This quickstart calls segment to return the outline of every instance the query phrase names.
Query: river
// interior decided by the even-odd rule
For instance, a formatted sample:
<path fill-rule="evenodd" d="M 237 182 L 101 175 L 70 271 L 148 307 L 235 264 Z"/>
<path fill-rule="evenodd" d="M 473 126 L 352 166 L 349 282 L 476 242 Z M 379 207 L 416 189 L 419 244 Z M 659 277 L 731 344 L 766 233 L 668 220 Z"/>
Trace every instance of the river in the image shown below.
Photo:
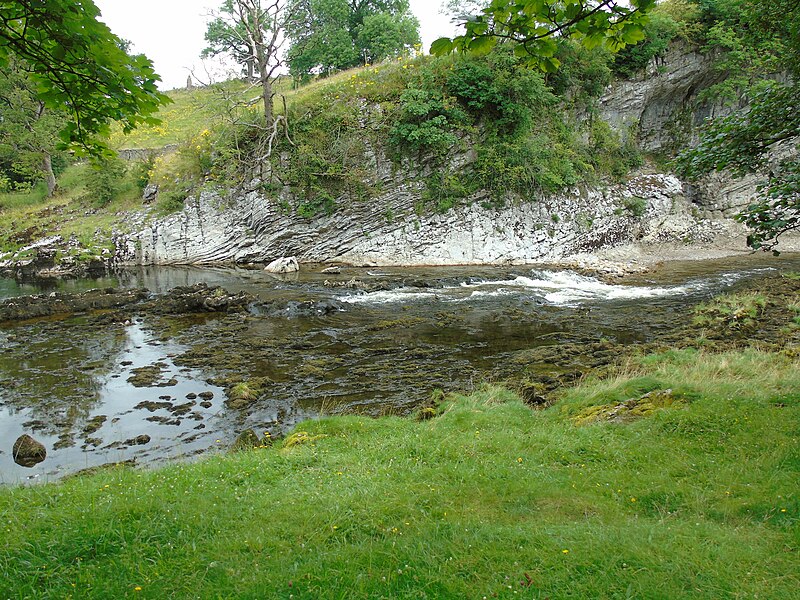
<path fill-rule="evenodd" d="M 258 433 L 282 434 L 302 420 L 330 414 L 357 413 L 375 415 L 409 413 L 436 390 L 467 391 L 485 381 L 518 381 L 522 373 L 580 376 L 584 365 L 553 360 L 561 348 L 603 348 L 603 344 L 647 342 L 689 320 L 692 305 L 775 271 L 800 271 L 800 255 L 773 257 L 756 255 L 723 260 L 667 263 L 651 271 L 611 283 L 552 267 L 343 268 L 341 274 L 325 275 L 310 267 L 295 276 L 275 277 L 258 269 L 228 268 L 153 267 L 125 271 L 103 280 L 57 280 L 26 285 L 0 278 L 0 298 L 103 287 L 144 287 L 158 295 L 176 286 L 204 283 L 254 294 L 258 298 L 244 314 L 170 315 L 142 313 L 121 321 L 112 314 L 82 314 L 0 325 L 0 484 L 49 481 L 84 468 L 128 460 L 144 465 L 227 450 L 238 433 L 250 427 Z M 26 432 L 46 446 L 48 459 L 32 468 L 17 466 L 12 459 L 11 445 Z M 256 396 L 240 407 L 227 402 L 226 392 L 237 382 L 248 383 Z M 367 291 L 346 285 L 355 279 Z"/>

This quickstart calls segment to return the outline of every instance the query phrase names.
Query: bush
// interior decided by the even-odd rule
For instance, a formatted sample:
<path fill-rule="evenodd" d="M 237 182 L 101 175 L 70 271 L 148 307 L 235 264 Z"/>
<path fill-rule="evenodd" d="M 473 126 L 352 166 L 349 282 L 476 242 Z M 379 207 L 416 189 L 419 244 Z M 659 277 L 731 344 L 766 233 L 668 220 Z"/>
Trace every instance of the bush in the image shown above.
<path fill-rule="evenodd" d="M 86 179 L 87 195 L 92 202 L 100 206 L 107 206 L 122 190 L 126 173 L 126 164 L 117 157 L 93 160 Z"/>
<path fill-rule="evenodd" d="M 621 180 L 633 169 L 643 165 L 643 159 L 635 144 L 632 135 L 628 135 L 624 142 L 620 139 L 620 135 L 609 126 L 606 122 L 599 119 L 593 119 L 589 130 L 589 143 L 587 159 L 593 166 L 597 172 L 606 173 L 617 180 Z"/>
<path fill-rule="evenodd" d="M 137 189 L 142 193 L 150 181 L 155 164 L 155 156 L 151 154 L 145 158 L 135 163 L 131 170 Z"/>
<path fill-rule="evenodd" d="M 416 153 L 420 158 L 424 155 L 441 158 L 450 153 L 459 140 L 456 133 L 466 120 L 466 116 L 453 99 L 447 98 L 439 91 L 430 91 L 417 88 L 408 88 L 399 97 L 398 122 L 389 133 L 391 143 L 397 147 Z"/>
<path fill-rule="evenodd" d="M 652 59 L 662 55 L 667 49 L 671 41 L 679 34 L 679 24 L 669 15 L 658 11 L 654 11 L 645 29 L 646 37 L 643 41 L 631 46 L 627 46 L 615 55 L 612 65 L 613 71 L 619 75 L 629 77 L 645 69 Z"/>

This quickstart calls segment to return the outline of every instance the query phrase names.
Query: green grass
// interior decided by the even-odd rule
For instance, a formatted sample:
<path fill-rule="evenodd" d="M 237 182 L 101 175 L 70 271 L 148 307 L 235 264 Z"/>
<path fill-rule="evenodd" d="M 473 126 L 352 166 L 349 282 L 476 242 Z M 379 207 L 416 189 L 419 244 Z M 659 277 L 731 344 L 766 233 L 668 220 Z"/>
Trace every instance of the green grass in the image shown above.
<path fill-rule="evenodd" d="M 794 598 L 800 586 L 800 496 L 797 484 L 800 468 L 800 365 L 785 356 L 751 351 L 718 355 L 675 350 L 630 363 L 614 378 L 586 381 L 547 411 L 533 412 L 511 393 L 495 386 L 448 400 L 436 418 L 422 422 L 400 418 L 335 417 L 302 424 L 284 447 L 246 452 L 152 471 L 114 470 L 64 483 L 0 491 L 0 590 L 2 597 L 184 598 Z M 685 401 L 624 425 L 604 422 L 578 427 L 571 418 L 590 405 L 618 403 L 655 389 L 679 390 Z"/>
<path fill-rule="evenodd" d="M 156 116 L 162 121 L 159 125 L 140 127 L 126 135 L 118 128 L 113 129 L 110 141 L 113 148 L 128 148 L 156 149 L 172 144 L 180 144 L 201 132 L 223 122 L 225 110 L 235 102 L 250 103 L 252 107 L 260 111 L 263 105 L 259 100 L 260 88 L 252 86 L 240 80 L 231 80 L 205 87 L 197 87 L 191 90 L 181 89 L 166 92 L 173 102 L 161 108 Z M 312 99 L 319 100 L 323 89 L 345 83 L 355 74 L 370 70 L 362 67 L 343 72 L 294 88 L 289 77 L 280 78 L 274 85 L 274 92 L 285 95 L 288 105 L 304 103 Z M 275 102 L 275 111 L 282 112 L 281 101 L 278 97 Z"/>
<path fill-rule="evenodd" d="M 735 329 L 753 324 L 755 319 L 761 315 L 766 306 L 767 300 L 763 295 L 755 293 L 735 293 L 717 296 L 709 302 L 699 304 L 695 309 L 694 323 L 698 325 L 720 325 Z"/>
<path fill-rule="evenodd" d="M 160 148 L 166 145 L 180 143 L 212 125 L 219 117 L 219 112 L 224 103 L 223 97 L 229 96 L 238 100 L 245 100 L 258 95 L 257 91 L 249 90 L 244 82 L 234 80 L 212 86 L 195 88 L 191 90 L 174 90 L 167 93 L 173 102 L 161 108 L 156 116 L 163 122 L 157 126 L 141 126 L 126 136 L 118 127 L 113 130 L 110 141 L 113 148 Z"/>
<path fill-rule="evenodd" d="M 85 183 L 88 164 L 74 164 L 67 168 L 58 178 L 60 190 L 54 197 L 48 199 L 43 185 L 35 187 L 31 191 L 0 195 L 0 252 L 11 252 L 39 239 L 60 234 L 66 239 L 74 235 L 86 246 L 109 247 L 112 229 L 125 223 L 121 213 L 141 208 L 141 193 L 129 178 L 122 182 L 120 192 L 112 202 L 101 208 L 88 194 Z"/>

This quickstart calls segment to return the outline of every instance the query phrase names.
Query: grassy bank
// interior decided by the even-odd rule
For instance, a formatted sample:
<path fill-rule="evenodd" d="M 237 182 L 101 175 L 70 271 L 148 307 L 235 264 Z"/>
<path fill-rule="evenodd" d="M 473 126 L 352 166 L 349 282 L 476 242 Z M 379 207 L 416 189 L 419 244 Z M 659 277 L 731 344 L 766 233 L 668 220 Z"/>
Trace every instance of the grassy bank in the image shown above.
<path fill-rule="evenodd" d="M 0 193 L 0 253 L 11 252 L 46 237 L 60 235 L 66 239 L 74 235 L 87 248 L 112 248 L 110 241 L 112 230 L 123 225 L 127 213 L 141 207 L 141 192 L 127 176 L 120 184 L 119 190 L 114 199 L 106 204 L 99 203 L 86 187 L 87 175 L 91 167 L 86 164 L 75 164 L 68 167 L 59 178 L 60 190 L 51 198 L 46 198 L 46 190 L 43 183 L 26 192 Z"/>
<path fill-rule="evenodd" d="M 405 598 L 597 598 L 601 597 L 684 598 L 793 598 L 800 585 L 800 496 L 797 485 L 800 468 L 800 364 L 785 354 L 747 351 L 721 354 L 684 350 L 648 356 L 631 362 L 610 379 L 584 381 L 546 411 L 533 411 L 510 392 L 492 386 L 445 402 L 434 419 L 422 422 L 400 418 L 340 417 L 305 423 L 296 434 L 274 447 L 150 471 L 116 470 L 51 485 L 0 491 L 0 597 Z"/>

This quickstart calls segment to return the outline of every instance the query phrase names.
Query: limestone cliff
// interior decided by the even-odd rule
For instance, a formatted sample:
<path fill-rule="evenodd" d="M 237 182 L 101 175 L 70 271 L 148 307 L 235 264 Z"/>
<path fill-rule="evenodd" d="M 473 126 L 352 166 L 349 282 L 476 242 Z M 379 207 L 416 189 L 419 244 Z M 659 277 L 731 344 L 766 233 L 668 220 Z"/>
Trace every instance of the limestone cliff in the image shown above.
<path fill-rule="evenodd" d="M 726 217 L 748 202 L 754 191 L 754 180 L 734 183 L 719 178 L 704 186 L 687 187 L 670 173 L 642 172 L 623 184 L 578 188 L 545 197 L 509 198 L 504 208 L 489 207 L 480 194 L 443 214 L 421 211 L 422 185 L 409 169 L 391 167 L 389 161 L 376 159 L 372 184 L 381 193 L 367 201 L 338 200 L 335 212 L 309 219 L 296 214 L 299 200 L 285 190 L 275 199 L 261 193 L 258 186 L 230 197 L 208 191 L 187 203 L 183 211 L 151 223 L 135 234 L 117 238 L 117 257 L 122 262 L 144 264 L 199 264 L 237 262 L 266 262 L 280 256 L 295 256 L 302 262 L 344 262 L 357 265 L 474 264 L 519 263 L 561 259 L 576 254 L 631 243 L 710 243 L 718 233 L 742 235 L 742 230 Z M 717 80 L 709 58 L 679 45 L 666 58 L 654 61 L 646 75 L 612 85 L 600 101 L 599 116 L 625 135 L 634 135 L 645 151 L 660 152 L 686 142 L 694 127 L 719 109 L 696 102 L 698 92 Z M 373 148 L 373 155 L 380 156 L 382 150 Z"/>

